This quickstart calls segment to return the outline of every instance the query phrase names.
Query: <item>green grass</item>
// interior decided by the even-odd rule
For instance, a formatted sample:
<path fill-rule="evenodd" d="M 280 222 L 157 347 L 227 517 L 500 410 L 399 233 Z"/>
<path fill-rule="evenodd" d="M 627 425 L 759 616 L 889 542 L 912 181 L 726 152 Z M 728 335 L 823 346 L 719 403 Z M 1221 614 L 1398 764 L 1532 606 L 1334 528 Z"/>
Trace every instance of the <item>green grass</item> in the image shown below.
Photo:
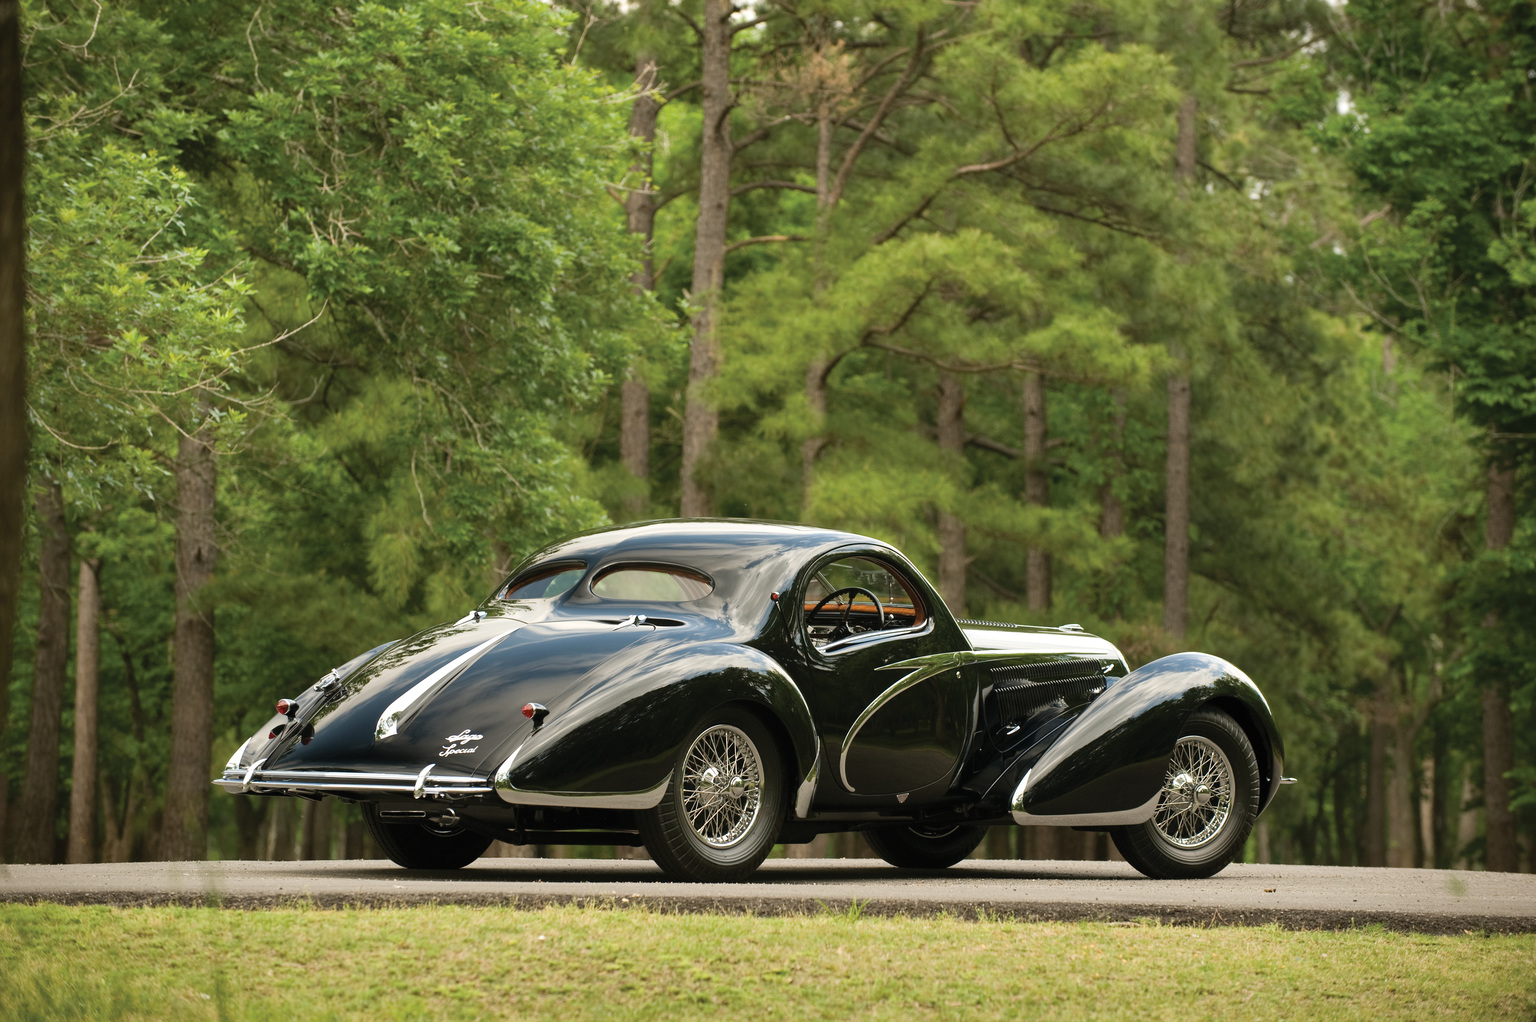
<path fill-rule="evenodd" d="M 855 912 L 776 918 L 659 914 L 637 909 L 552 908 L 538 911 L 451 907 L 395 909 L 242 911 L 2 905 L 0 909 L 0 1017 L 7 1019 L 197 1019 L 616 1018 L 990 1018 L 1079 1017 L 1264 1019 L 1311 1018 L 1536 1018 L 1536 937 L 1421 936 L 1366 929 L 1340 933 L 1292 932 L 1274 928 L 1205 928 L 872 917 Z"/>

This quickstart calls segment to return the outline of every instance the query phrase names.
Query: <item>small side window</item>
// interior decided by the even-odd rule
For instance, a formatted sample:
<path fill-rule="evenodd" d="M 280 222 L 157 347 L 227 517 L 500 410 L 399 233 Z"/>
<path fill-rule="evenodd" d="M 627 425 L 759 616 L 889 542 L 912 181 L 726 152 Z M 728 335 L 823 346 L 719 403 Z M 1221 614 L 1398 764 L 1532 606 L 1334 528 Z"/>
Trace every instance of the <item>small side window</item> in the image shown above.
<path fill-rule="evenodd" d="M 552 599 L 565 594 L 573 588 L 585 573 L 585 565 L 568 563 L 543 569 L 513 581 L 509 586 L 504 598 L 510 600 Z"/>
<path fill-rule="evenodd" d="M 593 595 L 605 599 L 653 602 L 688 602 L 709 595 L 713 588 L 713 582 L 701 573 L 675 567 L 626 565 L 609 568 L 597 576 L 592 585 Z"/>

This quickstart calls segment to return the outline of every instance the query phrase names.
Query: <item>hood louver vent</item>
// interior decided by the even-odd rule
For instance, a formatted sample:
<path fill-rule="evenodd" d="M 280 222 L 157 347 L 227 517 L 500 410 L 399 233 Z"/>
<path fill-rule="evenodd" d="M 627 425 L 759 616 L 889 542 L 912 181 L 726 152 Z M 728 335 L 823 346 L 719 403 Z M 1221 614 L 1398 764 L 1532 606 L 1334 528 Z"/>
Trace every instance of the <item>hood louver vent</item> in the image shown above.
<path fill-rule="evenodd" d="M 1026 664 L 992 666 L 993 690 L 998 716 L 1005 726 L 1023 723 L 1039 711 L 1060 699 L 1068 704 L 1090 701 L 1105 690 L 1104 662 L 1096 659 L 1085 659 Z"/>

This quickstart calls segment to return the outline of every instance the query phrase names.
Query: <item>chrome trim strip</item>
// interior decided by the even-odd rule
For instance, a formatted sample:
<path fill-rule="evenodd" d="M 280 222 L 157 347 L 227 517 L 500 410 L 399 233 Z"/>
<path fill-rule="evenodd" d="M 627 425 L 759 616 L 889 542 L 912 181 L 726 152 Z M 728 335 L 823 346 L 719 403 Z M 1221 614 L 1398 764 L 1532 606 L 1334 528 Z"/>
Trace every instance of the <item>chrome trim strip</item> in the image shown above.
<path fill-rule="evenodd" d="M 1294 777 L 1280 777 L 1278 783 L 1281 785 L 1290 785 L 1298 783 L 1298 779 Z"/>
<path fill-rule="evenodd" d="M 273 770 L 262 772 L 261 779 L 265 781 L 293 780 L 302 782 L 308 779 L 317 778 L 329 781 L 347 781 L 352 780 L 398 782 L 410 787 L 417 777 L 418 773 L 390 773 L 308 770 Z M 434 775 L 433 783 L 439 785 L 464 784 L 488 784 L 487 778 L 465 775 Z"/>
<path fill-rule="evenodd" d="M 818 737 L 812 766 L 797 789 L 795 805 L 795 815 L 797 819 L 807 819 L 809 814 L 819 780 L 821 745 Z"/>
<path fill-rule="evenodd" d="M 1010 803 L 1011 813 L 1015 823 L 1021 826 L 1119 826 L 1140 824 L 1149 821 L 1163 793 L 1161 788 L 1146 802 L 1132 809 L 1114 812 L 1058 815 L 1032 815 L 1023 808 L 1022 800 L 1031 779 L 1032 770 L 1027 772 L 1015 791 Z"/>
<path fill-rule="evenodd" d="M 302 791 L 325 792 L 362 792 L 392 794 L 403 796 L 414 796 L 414 786 L 408 783 L 395 785 L 374 782 L 370 783 L 340 783 L 285 781 L 265 781 L 258 778 L 252 782 L 252 792 L 270 791 L 285 792 Z M 422 790 L 422 798 L 446 797 L 451 798 L 475 795 L 491 795 L 494 790 L 490 785 L 482 784 L 478 786 L 461 786 L 455 787 L 425 786 Z M 222 778 L 212 782 L 218 786 L 235 793 L 244 792 L 241 781 Z"/>
<path fill-rule="evenodd" d="M 510 782 L 510 774 L 517 756 L 523 746 L 519 745 L 497 771 L 494 780 L 496 794 L 507 803 L 517 805 L 643 810 L 654 808 L 663 799 L 670 784 L 670 775 L 653 789 L 631 792 L 567 792 L 531 791 L 517 788 Z"/>
<path fill-rule="evenodd" d="M 984 656 L 970 651 L 955 651 L 906 660 L 882 666 L 879 670 L 909 669 L 909 673 L 891 685 L 872 701 L 859 715 L 843 740 L 838 762 L 840 779 L 849 792 L 857 791 L 849 780 L 846 771 L 847 755 L 859 731 L 876 713 L 897 696 L 946 670 L 973 662 Z M 1018 653 L 994 654 L 990 658 L 1017 657 Z"/>
<path fill-rule="evenodd" d="M 381 740 L 396 735 L 401 722 L 422 698 L 447 677 L 456 672 L 489 648 L 517 629 L 515 628 L 499 634 L 457 657 L 411 687 L 388 706 L 376 724 L 375 740 Z"/>
<path fill-rule="evenodd" d="M 214 781 L 214 785 L 239 794 L 260 791 L 369 792 L 409 795 L 415 798 L 489 795 L 495 790 L 486 778 L 460 775 L 435 776 L 426 784 L 425 777 L 436 764 L 418 774 L 291 770 L 260 771 L 261 760 L 245 770 L 226 770 L 224 776 Z"/>

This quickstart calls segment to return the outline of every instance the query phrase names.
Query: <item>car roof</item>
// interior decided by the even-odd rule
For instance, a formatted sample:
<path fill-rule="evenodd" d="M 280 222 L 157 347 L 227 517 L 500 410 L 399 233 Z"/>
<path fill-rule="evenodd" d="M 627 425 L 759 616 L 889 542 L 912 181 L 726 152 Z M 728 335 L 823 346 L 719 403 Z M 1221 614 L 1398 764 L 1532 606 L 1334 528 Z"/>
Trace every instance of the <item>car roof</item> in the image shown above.
<path fill-rule="evenodd" d="M 858 534 L 790 523 L 741 519 L 674 519 L 642 522 L 590 531 L 541 549 L 523 562 L 518 571 L 542 562 L 567 559 L 584 561 L 589 567 L 625 562 L 669 563 L 696 568 L 710 574 L 743 570 L 766 571 L 777 561 L 787 558 L 796 566 L 804 563 L 805 557 L 852 544 L 891 549 L 885 543 Z"/>

